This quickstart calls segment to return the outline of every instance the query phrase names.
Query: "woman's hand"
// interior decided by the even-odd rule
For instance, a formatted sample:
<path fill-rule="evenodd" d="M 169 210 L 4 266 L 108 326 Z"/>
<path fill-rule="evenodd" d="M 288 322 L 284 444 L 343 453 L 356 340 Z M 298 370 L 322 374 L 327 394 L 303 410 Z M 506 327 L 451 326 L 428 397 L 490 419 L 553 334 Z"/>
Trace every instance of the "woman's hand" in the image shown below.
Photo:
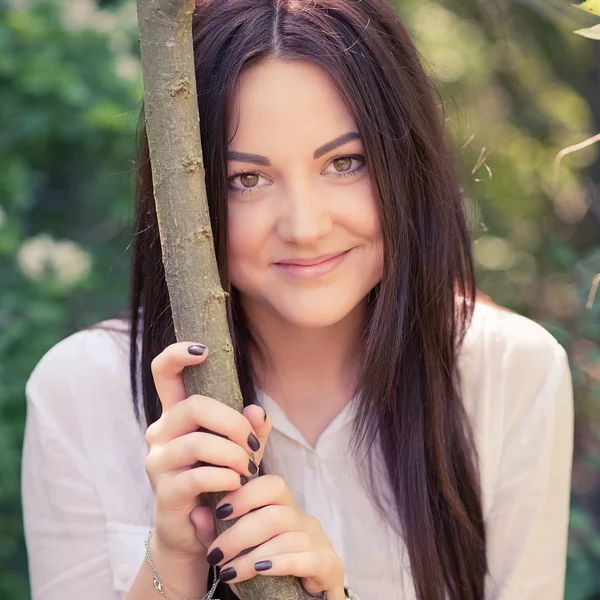
<path fill-rule="evenodd" d="M 244 486 L 225 495 L 217 508 L 225 520 L 240 518 L 237 522 L 216 538 L 209 548 L 207 559 L 209 563 L 221 566 L 220 580 L 233 583 L 249 579 L 257 575 L 283 576 L 288 575 L 299 577 L 305 590 L 311 594 L 326 592 L 326 600 L 344 600 L 344 567 L 317 519 L 302 512 L 297 506 L 285 481 L 277 475 L 265 475 L 253 479 Z M 246 549 L 253 549 L 243 556 L 237 556 Z"/>
<path fill-rule="evenodd" d="M 205 561 L 207 549 L 216 536 L 211 508 L 202 504 L 202 493 L 238 490 L 257 469 L 270 428 L 270 421 L 260 406 L 246 406 L 243 414 L 215 399 L 199 395 L 186 396 L 182 375 L 184 367 L 201 363 L 206 359 L 208 351 L 205 347 L 188 342 L 172 343 L 152 361 L 152 373 L 163 411 L 161 417 L 147 428 L 146 439 L 149 450 L 145 466 L 153 491 L 155 531 L 152 541 L 160 552 L 174 559 L 189 563 L 200 559 Z M 258 425 L 255 429 L 247 417 Z"/>

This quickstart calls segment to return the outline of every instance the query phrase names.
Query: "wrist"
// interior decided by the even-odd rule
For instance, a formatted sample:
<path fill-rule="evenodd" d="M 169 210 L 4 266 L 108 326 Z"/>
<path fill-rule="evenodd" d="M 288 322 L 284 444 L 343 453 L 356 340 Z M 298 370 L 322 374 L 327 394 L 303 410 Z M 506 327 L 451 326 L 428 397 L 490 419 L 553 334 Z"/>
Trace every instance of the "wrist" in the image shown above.
<path fill-rule="evenodd" d="M 149 541 L 149 549 L 153 556 L 158 555 L 171 564 L 179 565 L 183 568 L 190 567 L 197 567 L 199 563 L 205 562 L 207 554 L 206 550 L 196 554 L 187 554 L 176 551 L 163 544 L 155 530 Z"/>
<path fill-rule="evenodd" d="M 208 574 L 210 567 L 206 560 L 206 554 L 195 556 L 188 556 L 175 553 L 164 547 L 154 534 L 149 540 L 148 549 L 156 570 L 162 579 L 177 590 L 185 598 L 194 599 L 204 596 L 207 591 Z"/>

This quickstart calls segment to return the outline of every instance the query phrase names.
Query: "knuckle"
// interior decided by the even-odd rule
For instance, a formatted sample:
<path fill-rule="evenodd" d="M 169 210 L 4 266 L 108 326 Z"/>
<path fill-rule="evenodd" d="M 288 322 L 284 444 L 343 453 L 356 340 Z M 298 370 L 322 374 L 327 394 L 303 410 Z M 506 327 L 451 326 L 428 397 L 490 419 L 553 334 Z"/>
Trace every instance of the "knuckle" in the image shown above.
<path fill-rule="evenodd" d="M 285 481 L 281 476 L 277 475 L 273 475 L 273 480 L 272 484 L 277 497 L 280 498 L 286 495 L 287 491 L 287 485 Z"/>
<path fill-rule="evenodd" d="M 318 519 L 313 516 L 309 515 L 309 523 L 312 530 L 318 533 L 323 533 L 323 529 L 321 523 Z"/>
<path fill-rule="evenodd" d="M 144 465 L 146 473 L 150 476 L 154 471 L 155 467 L 155 462 L 154 453 L 150 452 L 146 457 L 144 461 Z"/>
<path fill-rule="evenodd" d="M 269 486 L 277 493 L 281 492 L 286 486 L 284 479 L 280 476 L 276 474 L 267 474 L 262 477 L 268 481 Z"/>
<path fill-rule="evenodd" d="M 162 353 L 160 353 L 152 359 L 151 364 L 151 371 L 153 376 L 157 376 L 156 375 L 160 370 L 162 363 Z"/>
<path fill-rule="evenodd" d="M 205 482 L 205 477 L 202 471 L 202 467 L 199 467 L 188 470 L 188 477 L 185 479 L 186 483 L 184 492 L 187 496 L 191 497 L 199 494 L 200 493 L 204 492 Z"/>
<path fill-rule="evenodd" d="M 157 436 L 158 422 L 156 421 L 148 426 L 145 434 L 145 438 L 146 444 L 150 447 L 154 442 Z"/>
<path fill-rule="evenodd" d="M 281 506 L 273 504 L 261 508 L 260 515 L 264 522 L 268 523 L 277 528 L 281 528 L 285 524 L 286 520 L 285 515 L 283 511 Z"/>

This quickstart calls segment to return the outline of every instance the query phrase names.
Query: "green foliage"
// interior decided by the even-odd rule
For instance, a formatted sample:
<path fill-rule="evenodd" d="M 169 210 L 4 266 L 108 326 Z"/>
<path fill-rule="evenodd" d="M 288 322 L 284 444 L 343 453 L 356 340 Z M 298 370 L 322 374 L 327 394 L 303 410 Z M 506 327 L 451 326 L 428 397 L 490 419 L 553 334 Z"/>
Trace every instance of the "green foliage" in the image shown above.
<path fill-rule="evenodd" d="M 20 457 L 25 411 L 23 385 L 42 353 L 67 334 L 121 309 L 126 297 L 128 272 L 127 250 L 134 184 L 131 172 L 135 152 L 133 143 L 142 96 L 136 54 L 135 11 L 97 11 L 92 4 L 74 2 L 36 2 L 22 8 L 0 3 L 0 237 L 0 449 L 0 597 L 13 600 L 29 598 L 20 506 Z M 80 26 L 89 19 L 96 27 L 103 26 L 105 31 Z"/>
<path fill-rule="evenodd" d="M 569 352 L 575 390 L 577 424 L 566 600 L 589 600 L 600 596 L 600 304 L 598 300 L 589 311 L 585 306 L 592 279 L 600 270 L 598 239 L 589 236 L 589 227 L 596 227 L 596 217 L 589 212 L 596 184 L 590 177 L 598 156 L 598 144 L 564 157 L 557 186 L 554 180 L 554 158 L 564 148 L 581 142 L 595 135 L 600 124 L 594 123 L 593 108 L 583 94 L 599 103 L 587 86 L 594 63 L 594 45 L 572 34 L 572 23 L 564 14 L 550 24 L 529 9 L 504 4 L 448 0 L 441 3 L 414 1 L 401 3 L 404 16 L 413 29 L 418 46 L 445 99 L 447 123 L 458 148 L 466 144 L 457 161 L 462 169 L 466 204 L 470 212 L 479 287 L 495 301 L 544 324 Z M 599 0 L 591 0 L 582 8 L 595 11 Z M 540 2 L 539 11 L 546 15 L 547 4 Z"/>
<path fill-rule="evenodd" d="M 448 130 L 457 147 L 457 160 L 473 235 L 480 288 L 499 303 L 543 323 L 567 349 L 571 359 L 578 423 L 566 600 L 591 600 L 600 594 L 600 430 L 600 300 L 589 310 L 585 308 L 591 281 L 600 270 L 597 225 L 591 206 L 598 146 L 592 146 L 563 158 L 557 187 L 554 180 L 554 159 L 559 151 L 597 133 L 598 98 L 588 86 L 595 65 L 594 44 L 572 33 L 577 23 L 567 13 L 583 14 L 565 5 L 565 14 L 550 11 L 548 1 L 524 5 L 468 0 L 447 0 L 437 3 L 407 0 L 396 2 L 443 97 Z M 19 492 L 20 453 L 25 412 L 23 385 L 42 353 L 67 334 L 112 315 L 124 306 L 128 285 L 129 235 L 134 193 L 134 138 L 141 99 L 134 0 L 110 0 L 96 4 L 91 0 L 0 0 L 0 282 L 0 564 L 0 596 L 12 600 L 29 598 Z"/>

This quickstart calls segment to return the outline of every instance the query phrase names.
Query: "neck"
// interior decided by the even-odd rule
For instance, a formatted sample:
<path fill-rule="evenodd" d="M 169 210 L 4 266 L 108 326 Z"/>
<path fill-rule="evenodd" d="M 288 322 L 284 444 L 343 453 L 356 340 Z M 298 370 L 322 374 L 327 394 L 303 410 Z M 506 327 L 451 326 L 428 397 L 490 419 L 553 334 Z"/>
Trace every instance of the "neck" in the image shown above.
<path fill-rule="evenodd" d="M 351 398 L 357 381 L 358 367 L 362 352 L 360 341 L 364 327 L 367 304 L 366 298 L 340 321 L 327 327 L 317 328 L 300 327 L 284 320 L 267 306 L 242 298 L 242 305 L 254 338 L 260 350 L 260 358 L 256 354 L 252 356 L 259 387 L 268 395 L 279 400 L 285 399 L 286 404 L 297 401 L 306 404 L 306 397 L 321 398 L 334 397 L 337 405 L 343 397 L 347 403 Z"/>

